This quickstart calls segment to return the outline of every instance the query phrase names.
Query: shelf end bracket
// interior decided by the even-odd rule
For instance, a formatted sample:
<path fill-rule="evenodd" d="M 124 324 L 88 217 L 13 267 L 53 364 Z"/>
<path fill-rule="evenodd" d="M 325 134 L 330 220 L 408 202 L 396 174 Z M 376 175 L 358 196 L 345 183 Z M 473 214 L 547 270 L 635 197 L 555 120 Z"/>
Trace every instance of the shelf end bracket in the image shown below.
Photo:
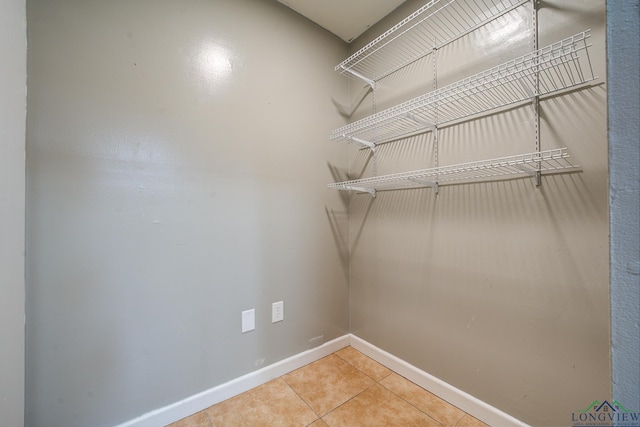
<path fill-rule="evenodd" d="M 349 68 L 342 66 L 341 68 L 347 73 L 363 81 L 369 85 L 372 89 L 375 89 L 375 80 L 370 79 L 355 71 Z"/>
<path fill-rule="evenodd" d="M 411 120 L 421 125 L 430 128 L 434 133 L 437 129 L 437 128 L 436 124 L 428 122 L 410 113 L 406 113 L 406 117 Z"/>
<path fill-rule="evenodd" d="M 422 180 L 423 179 L 414 178 L 410 178 L 410 182 L 411 181 L 418 184 L 424 185 L 430 187 L 434 191 L 437 196 L 438 193 L 438 183 L 434 181 Z"/>
<path fill-rule="evenodd" d="M 514 167 L 529 175 L 537 180 L 538 180 L 540 172 L 538 170 L 534 169 L 527 168 L 526 166 L 521 164 L 513 165 L 516 166 Z M 540 184 L 536 184 L 537 187 Z"/>
<path fill-rule="evenodd" d="M 374 152 L 375 152 L 376 144 L 372 142 L 368 141 L 355 137 L 351 136 L 347 136 L 345 135 L 344 137 L 349 140 L 356 142 L 369 148 Z"/>
<path fill-rule="evenodd" d="M 376 198 L 376 192 L 375 188 L 366 187 L 352 186 L 345 186 L 344 188 L 348 190 L 363 192 L 366 192 L 370 194 L 372 198 Z"/>

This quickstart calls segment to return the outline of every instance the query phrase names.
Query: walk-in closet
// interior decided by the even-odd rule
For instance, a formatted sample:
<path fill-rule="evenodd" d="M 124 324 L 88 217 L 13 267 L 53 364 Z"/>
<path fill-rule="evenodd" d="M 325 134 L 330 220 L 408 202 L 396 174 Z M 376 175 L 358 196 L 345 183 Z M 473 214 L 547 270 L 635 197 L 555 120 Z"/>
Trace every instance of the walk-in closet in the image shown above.
<path fill-rule="evenodd" d="M 0 427 L 109 427 L 254 425 L 270 399 L 276 411 L 299 407 L 300 419 L 267 415 L 255 425 L 380 425 L 495 426 L 579 426 L 606 413 L 617 426 L 640 414 L 638 202 L 638 0 L 110 0 L 6 0 L 0 14 L 0 112 Z M 243 408 L 248 418 L 226 416 Z M 347 413 L 349 407 L 360 407 L 362 417 Z"/>

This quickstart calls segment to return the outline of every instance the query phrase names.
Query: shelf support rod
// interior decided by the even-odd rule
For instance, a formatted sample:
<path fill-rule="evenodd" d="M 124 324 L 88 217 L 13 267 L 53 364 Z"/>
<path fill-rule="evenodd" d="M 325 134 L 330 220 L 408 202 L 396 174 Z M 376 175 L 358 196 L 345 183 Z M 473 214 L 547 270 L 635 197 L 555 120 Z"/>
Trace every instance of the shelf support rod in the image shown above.
<path fill-rule="evenodd" d="M 370 194 L 372 198 L 376 198 L 376 192 L 375 188 L 366 187 L 352 186 L 345 186 L 344 189 L 353 191 L 366 192 Z"/>
<path fill-rule="evenodd" d="M 366 83 L 373 89 L 375 89 L 375 81 L 370 79 L 355 71 L 351 69 L 347 68 L 343 66 L 342 69 L 346 72 L 360 79 Z"/>
<path fill-rule="evenodd" d="M 369 148 L 374 152 L 375 152 L 376 144 L 372 142 L 368 141 L 356 137 L 350 136 L 346 136 L 345 134 L 345 138 L 352 141 L 356 142 Z"/>
<path fill-rule="evenodd" d="M 411 120 L 419 124 L 429 128 L 433 131 L 435 132 L 437 128 L 436 124 L 430 123 L 410 113 L 406 113 L 406 117 Z"/>
<path fill-rule="evenodd" d="M 410 181 L 430 187 L 434 191 L 437 196 L 438 193 L 438 183 L 434 181 L 423 180 L 418 178 L 409 178 Z"/>

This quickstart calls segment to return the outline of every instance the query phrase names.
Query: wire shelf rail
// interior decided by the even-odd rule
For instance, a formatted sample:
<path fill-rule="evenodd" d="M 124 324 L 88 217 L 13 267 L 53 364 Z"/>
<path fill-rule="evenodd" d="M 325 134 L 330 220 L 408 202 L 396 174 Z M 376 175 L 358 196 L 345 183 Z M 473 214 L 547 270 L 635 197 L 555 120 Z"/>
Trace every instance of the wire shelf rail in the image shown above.
<path fill-rule="evenodd" d="M 437 193 L 438 186 L 454 183 L 470 182 L 482 180 L 496 179 L 502 177 L 516 177 L 529 176 L 534 177 L 539 172 L 553 173 L 572 172 L 580 170 L 580 166 L 572 164 L 569 160 L 569 155 L 566 148 L 561 148 L 543 151 L 479 161 L 379 176 L 328 184 L 328 189 L 346 190 L 370 193 L 374 198 L 378 190 L 392 190 L 431 186 Z"/>
<path fill-rule="evenodd" d="M 414 61 L 431 53 L 432 47 L 436 49 L 450 43 L 523 4 L 529 0 L 432 0 L 365 46 L 335 67 L 335 70 L 348 76 L 357 78 L 373 86 L 376 81 L 392 73 Z"/>
<path fill-rule="evenodd" d="M 588 82 L 595 79 L 588 51 L 591 45 L 587 43 L 591 30 L 587 30 L 528 54 L 405 102 L 342 127 L 333 131 L 329 138 L 334 141 L 354 141 L 373 148 L 375 144 L 401 138 L 409 135 L 434 129 L 440 125 L 499 109 L 503 107 L 534 99 L 538 96 L 545 95 L 571 88 Z"/>

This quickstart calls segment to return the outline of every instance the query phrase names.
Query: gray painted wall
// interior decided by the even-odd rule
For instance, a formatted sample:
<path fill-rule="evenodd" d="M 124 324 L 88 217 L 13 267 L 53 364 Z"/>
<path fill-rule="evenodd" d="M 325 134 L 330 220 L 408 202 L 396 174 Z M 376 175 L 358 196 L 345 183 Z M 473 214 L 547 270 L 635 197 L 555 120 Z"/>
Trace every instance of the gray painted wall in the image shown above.
<path fill-rule="evenodd" d="M 0 424 L 13 427 L 23 426 L 24 400 L 24 342 L 25 338 L 24 315 L 24 274 L 25 152 L 26 83 L 26 16 L 24 0 L 7 0 L 0 3 L 0 95 L 0 171 Z"/>
<path fill-rule="evenodd" d="M 631 410 L 640 411 L 640 283 L 640 172 L 640 96 L 638 71 L 640 67 L 640 8 L 638 0 L 607 2 L 608 33 L 609 141 L 611 239 L 611 254 L 612 372 L 613 398 Z"/>
<path fill-rule="evenodd" d="M 532 425 L 570 425 L 572 413 L 588 406 L 592 401 L 610 399 L 610 347 L 607 132 L 605 30 L 605 2 L 597 0 L 579 2 L 554 0 L 539 3 L 540 48 L 591 27 L 591 62 L 599 80 L 591 87 L 541 100 L 541 149 L 567 147 L 573 161 L 582 166 L 582 173 L 546 176 L 540 189 L 529 178 L 444 186 L 436 197 L 431 189 L 379 192 L 374 200 L 367 194 L 353 195 L 350 203 L 351 245 L 351 332 L 482 400 Z M 529 3 L 437 52 L 438 87 L 442 86 L 530 52 L 532 47 L 531 10 Z M 438 154 L 440 166 L 535 151 L 532 109 L 527 105 L 440 129 Z M 365 149 L 351 151 L 351 176 L 355 177 L 432 167 L 434 163 L 433 136 L 429 134 L 379 146 L 373 159 Z M 369 96 L 355 116 L 361 117 L 433 89 L 433 64 L 430 56 L 380 81 L 374 98 Z M 372 29 L 351 48 L 355 50 L 427 1 L 409 1 L 382 23 Z M 351 94 L 357 94 L 361 88 L 352 84 Z"/>
<path fill-rule="evenodd" d="M 112 3 L 29 0 L 30 64 L 28 230 L 29 235 L 27 425 L 111 425 L 131 418 L 305 349 L 307 339 L 323 333 L 328 340 L 346 331 L 347 251 L 353 250 L 352 322 L 355 333 L 532 424 L 560 423 L 586 399 L 608 397 L 609 375 L 613 376 L 613 396 L 631 407 L 638 402 L 637 321 L 637 221 L 638 180 L 628 179 L 638 147 L 637 129 L 616 125 L 611 135 L 612 309 L 612 367 L 609 371 L 606 251 L 606 162 L 604 85 L 543 103 L 543 148 L 566 144 L 585 169 L 580 175 L 550 178 L 536 191 L 528 180 L 444 188 L 435 200 L 428 190 L 388 194 L 372 203 L 365 195 L 351 198 L 351 241 L 346 243 L 346 204 L 323 185 L 346 174 L 343 149 L 327 142 L 328 131 L 342 124 L 327 101 L 342 98 L 347 82 L 330 71 L 346 54 L 344 46 L 286 9 L 264 2 L 162 3 Z M 21 426 L 22 319 L 21 132 L 24 92 L 2 98 L 2 131 L 10 130 L 12 137 L 1 141 L 0 186 L 11 182 L 9 202 L 0 199 L 2 234 L 2 282 L 2 362 L 0 414 Z M 495 134 L 517 135 L 515 149 L 530 148 L 530 115 L 517 109 L 505 115 L 455 128 L 448 159 L 466 153 L 470 160 L 512 149 L 513 138 L 495 138 Z M 542 44 L 589 26 L 594 28 L 597 73 L 605 82 L 602 2 L 553 2 L 541 11 Z M 14 0 L 2 15 L 0 56 L 18 67 L 0 69 L 0 84 L 16 91 L 24 79 L 23 3 Z M 452 81 L 526 48 L 526 40 L 479 49 L 488 59 L 467 54 L 479 47 L 478 38 L 469 38 L 446 54 L 455 59 L 462 51 L 468 69 L 454 67 L 441 77 Z M 637 75 L 637 54 L 615 48 L 611 65 L 610 100 L 629 95 Z M 411 142 L 375 163 L 381 171 L 428 164 L 432 160 L 429 140 Z M 401 78 L 379 88 L 376 108 L 391 105 L 432 83 Z M 629 3 L 608 2 L 609 28 L 637 29 Z M 239 336 L 239 310 L 258 309 L 258 330 Z M 411 1 L 395 15 L 356 42 L 355 47 L 417 8 L 422 2 Z M 284 298 L 287 322 L 269 325 L 269 303 Z M 351 153 L 351 174 L 374 167 L 358 153 Z M 610 122 L 629 111 L 626 102 L 610 102 Z M 625 44 L 626 32 L 610 32 L 608 42 Z M 220 48 L 231 53 L 230 63 L 214 59 Z M 198 56 L 207 40 L 212 42 L 211 56 Z M 355 116 L 371 114 L 372 99 Z M 473 143 L 466 137 L 473 132 L 483 143 Z M 434 266 L 446 256 L 453 265 Z M 305 63 L 286 62 L 304 56 Z M 350 81 L 353 94 L 361 89 Z"/>
<path fill-rule="evenodd" d="M 326 341 L 348 332 L 347 254 L 336 243 L 348 230 L 341 197 L 325 187 L 334 178 L 326 162 L 346 168 L 347 148 L 326 141 L 331 130 L 344 124 L 331 99 L 345 97 L 347 82 L 328 65 L 339 62 L 348 52 L 343 42 L 276 2 L 257 0 L 117 1 L 31 0 L 27 3 L 29 47 L 29 81 L 27 149 L 27 426 L 106 426 L 121 423 L 307 349 L 309 339 L 322 335 Z M 256 308 L 256 331 L 241 335 L 241 310 Z M 271 302 L 284 300 L 285 321 L 271 325 Z"/>

